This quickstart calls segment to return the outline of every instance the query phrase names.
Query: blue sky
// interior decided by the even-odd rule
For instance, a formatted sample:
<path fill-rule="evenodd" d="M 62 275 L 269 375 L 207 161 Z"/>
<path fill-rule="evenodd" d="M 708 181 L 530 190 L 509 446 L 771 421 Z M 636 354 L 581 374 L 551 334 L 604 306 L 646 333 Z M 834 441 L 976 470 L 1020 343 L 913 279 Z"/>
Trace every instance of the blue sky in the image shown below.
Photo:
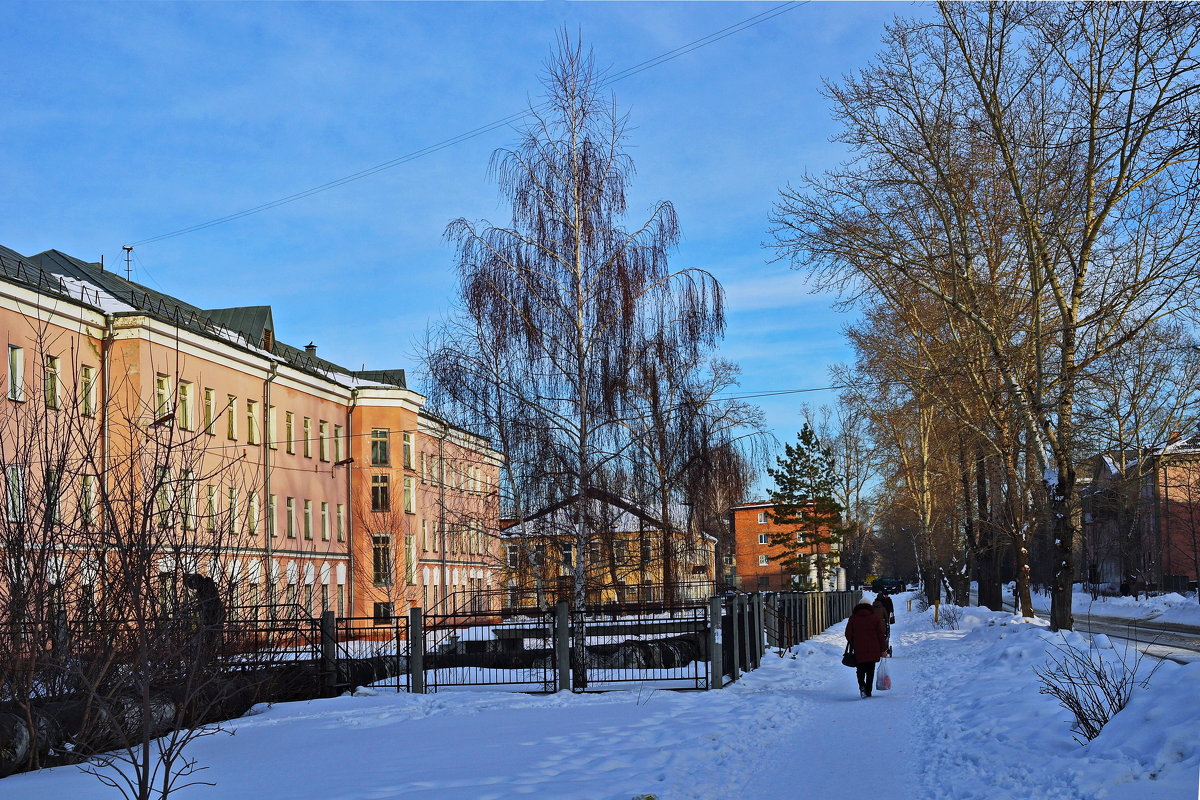
<path fill-rule="evenodd" d="M 601 65 L 621 70 L 774 7 L 775 3 L 5 3 L 5 46 L 0 51 L 0 181 L 0 243 L 28 255 L 50 248 L 121 267 L 121 246 L 229 214 L 347 175 L 510 115 L 540 95 L 539 76 L 557 30 L 580 31 Z M 768 217 L 780 187 L 806 173 L 833 167 L 843 157 L 820 85 L 868 63 L 891 16 L 923 11 L 910 3 L 811 3 L 613 85 L 612 92 L 632 120 L 631 151 L 638 170 L 629 199 L 633 219 L 661 198 L 675 203 L 685 238 L 672 263 L 711 270 L 729 293 L 729 331 L 721 354 L 741 364 L 746 393 L 826 386 L 829 365 L 849 357 L 839 329 L 848 321 L 767 250 Z M 272 304 L 279 338 L 299 346 L 314 341 L 323 356 L 351 367 L 415 369 L 413 342 L 454 304 L 453 253 L 442 238 L 446 224 L 455 217 L 507 219 L 486 169 L 492 150 L 516 141 L 514 130 L 504 128 L 342 187 L 250 217 L 135 248 L 134 279 L 203 307 Z M 799 403 L 828 400 L 828 395 L 801 394 L 761 400 L 773 433 L 790 440 L 800 425 Z"/>

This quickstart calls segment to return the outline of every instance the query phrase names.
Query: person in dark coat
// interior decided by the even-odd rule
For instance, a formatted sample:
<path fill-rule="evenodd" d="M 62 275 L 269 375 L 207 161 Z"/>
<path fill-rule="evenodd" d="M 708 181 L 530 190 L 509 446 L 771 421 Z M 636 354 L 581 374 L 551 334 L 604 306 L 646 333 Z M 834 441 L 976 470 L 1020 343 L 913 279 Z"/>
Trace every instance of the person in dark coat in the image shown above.
<path fill-rule="evenodd" d="M 866 698 L 871 696 L 876 666 L 888 646 L 883 623 L 870 603 L 860 602 L 855 606 L 847 624 L 845 635 L 851 646 L 857 662 L 857 676 L 861 697 Z"/>
<path fill-rule="evenodd" d="M 890 641 L 890 626 L 895 623 L 893 600 L 885 593 L 880 593 L 875 599 L 872 605 L 874 611 L 880 618 L 883 623 L 886 643 L 886 651 L 889 658 L 892 654 L 892 647 Z"/>

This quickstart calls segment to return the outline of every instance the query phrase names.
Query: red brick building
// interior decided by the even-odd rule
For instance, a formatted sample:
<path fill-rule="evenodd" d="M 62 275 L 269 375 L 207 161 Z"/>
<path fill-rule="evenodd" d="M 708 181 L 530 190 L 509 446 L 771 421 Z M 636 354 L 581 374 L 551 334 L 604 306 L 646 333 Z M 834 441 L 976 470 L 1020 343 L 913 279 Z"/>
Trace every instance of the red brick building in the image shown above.
<path fill-rule="evenodd" d="M 809 576 L 796 576 L 777 559 L 786 552 L 782 546 L 769 544 L 773 535 L 793 530 L 794 526 L 773 522 L 771 512 L 774 506 L 768 502 L 753 502 L 730 509 L 729 515 L 734 544 L 734 586 L 747 591 L 767 590 L 772 591 L 794 589 L 799 581 L 817 582 L 816 558 L 812 559 Z M 823 542 L 803 547 L 801 551 L 814 556 L 825 556 L 826 583 L 834 582 L 838 573 L 838 552 L 836 546 Z M 827 526 L 821 526 L 823 538 L 827 537 L 829 530 Z"/>

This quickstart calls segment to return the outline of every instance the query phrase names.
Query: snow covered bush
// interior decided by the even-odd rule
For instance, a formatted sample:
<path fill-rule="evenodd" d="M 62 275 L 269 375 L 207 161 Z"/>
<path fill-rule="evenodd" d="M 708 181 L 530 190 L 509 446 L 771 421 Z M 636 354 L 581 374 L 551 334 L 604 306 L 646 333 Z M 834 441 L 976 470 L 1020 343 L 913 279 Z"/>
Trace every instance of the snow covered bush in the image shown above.
<path fill-rule="evenodd" d="M 1127 705 L 1135 686 L 1146 687 L 1160 664 L 1155 665 L 1143 678 L 1137 677 L 1145 654 L 1127 646 L 1118 652 L 1105 636 L 1098 636 L 1084 646 L 1078 638 L 1053 644 L 1047 664 L 1033 668 L 1041 684 L 1040 693 L 1052 696 L 1074 716 L 1073 736 L 1082 745 L 1096 738 L 1109 720 Z"/>

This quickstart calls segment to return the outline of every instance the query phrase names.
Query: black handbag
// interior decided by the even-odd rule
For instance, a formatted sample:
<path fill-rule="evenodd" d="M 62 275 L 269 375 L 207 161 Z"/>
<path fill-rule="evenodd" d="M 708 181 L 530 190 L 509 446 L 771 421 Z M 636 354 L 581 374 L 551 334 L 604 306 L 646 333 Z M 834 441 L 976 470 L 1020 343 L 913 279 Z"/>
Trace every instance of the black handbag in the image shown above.
<path fill-rule="evenodd" d="M 842 660 L 842 664 L 845 666 L 855 668 L 858 663 L 851 644 L 848 641 Z"/>

